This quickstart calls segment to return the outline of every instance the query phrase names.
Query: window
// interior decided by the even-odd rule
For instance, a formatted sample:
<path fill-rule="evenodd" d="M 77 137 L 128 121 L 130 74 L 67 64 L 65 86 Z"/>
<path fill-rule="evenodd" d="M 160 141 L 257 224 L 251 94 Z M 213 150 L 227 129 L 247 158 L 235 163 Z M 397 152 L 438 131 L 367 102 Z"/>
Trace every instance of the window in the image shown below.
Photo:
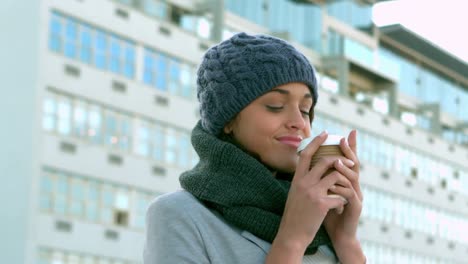
<path fill-rule="evenodd" d="M 56 52 L 61 52 L 62 50 L 62 29 L 62 22 L 60 16 L 54 13 L 52 13 L 50 22 L 49 23 L 49 49 Z"/>
<path fill-rule="evenodd" d="M 120 142 L 119 140 L 120 145 L 119 146 L 121 150 L 129 150 L 130 148 L 131 132 L 132 134 L 131 125 L 131 120 L 128 116 L 124 115 L 122 115 L 120 119 Z"/>
<path fill-rule="evenodd" d="M 77 59 L 82 62 L 87 64 L 91 64 L 102 70 L 108 70 L 115 73 L 133 79 L 135 72 L 135 45 L 131 42 L 110 34 L 68 17 L 63 16 L 57 13 L 52 13 L 49 26 L 49 48 L 50 50 L 62 53 L 68 58 Z"/>
<path fill-rule="evenodd" d="M 163 161 L 164 158 L 165 148 L 166 135 L 165 131 L 163 127 L 159 125 L 155 125 L 154 130 L 154 134 L 151 136 L 153 137 L 152 156 L 155 160 L 159 161 Z"/>
<path fill-rule="evenodd" d="M 73 177 L 70 182 L 71 188 L 70 196 L 69 201 L 69 215 L 76 217 L 82 217 L 84 214 L 85 193 L 84 188 L 85 188 L 83 180 Z"/>
<path fill-rule="evenodd" d="M 100 190 L 99 185 L 97 182 L 93 181 L 89 181 L 87 182 L 86 195 L 86 219 L 91 220 L 89 221 L 97 222 L 98 220 L 98 205 L 100 194 Z"/>
<path fill-rule="evenodd" d="M 128 78 L 132 79 L 134 78 L 135 70 L 135 50 L 134 45 L 128 42 L 126 42 L 125 49 L 123 71 L 124 76 Z"/>
<path fill-rule="evenodd" d="M 43 119 L 42 126 L 44 130 L 49 131 L 54 131 L 56 127 L 56 118 L 57 120 L 56 114 L 57 110 L 56 101 L 53 97 L 49 96 L 44 97 L 43 106 Z"/>
<path fill-rule="evenodd" d="M 135 149 L 136 153 L 146 157 L 148 157 L 150 153 L 150 124 L 146 122 L 142 121 L 137 125 L 136 132 L 136 145 Z"/>
<path fill-rule="evenodd" d="M 135 212 L 134 225 L 136 227 L 140 228 L 144 228 L 145 226 L 145 222 L 146 212 L 149 204 L 152 198 L 150 194 L 140 193 L 142 194 L 137 195 L 135 207 L 134 212 Z"/>
<path fill-rule="evenodd" d="M 80 32 L 80 60 L 85 63 L 90 64 L 92 60 L 92 41 L 93 43 L 91 32 L 91 28 L 87 26 L 82 26 Z"/>
<path fill-rule="evenodd" d="M 129 150 L 130 127 L 130 122 L 129 118 L 123 115 L 107 110 L 105 113 L 106 126 L 105 129 L 105 144 L 109 146 L 117 148 L 123 150 Z"/>
<path fill-rule="evenodd" d="M 47 212 L 51 210 L 52 208 L 53 194 L 54 192 L 53 187 L 54 189 L 53 183 L 53 179 L 49 173 L 47 172 L 42 172 L 41 182 L 40 189 L 41 194 L 40 199 L 40 209 Z"/>
<path fill-rule="evenodd" d="M 124 186 L 116 186 L 107 182 L 103 182 L 60 171 L 54 171 L 45 167 L 42 173 L 40 185 L 40 197 L 39 202 L 40 210 L 45 213 L 52 213 L 56 215 L 62 215 L 90 221 L 96 223 L 143 228 L 146 214 L 146 209 L 149 203 L 154 196 L 146 191 L 131 189 Z"/>
<path fill-rule="evenodd" d="M 122 226 L 128 226 L 129 222 L 129 190 L 127 189 L 121 189 L 116 192 L 116 194 L 114 208 L 114 224 Z"/>
<path fill-rule="evenodd" d="M 173 129 L 167 129 L 166 132 L 166 141 L 165 158 L 165 162 L 169 163 L 170 164 L 175 164 L 177 160 L 178 156 L 177 141 L 178 140 L 177 136 L 177 132 Z"/>
<path fill-rule="evenodd" d="M 144 12 L 150 15 L 158 18 L 165 19 L 168 17 L 168 6 L 165 2 L 158 0 L 143 0 L 143 8 Z"/>
<path fill-rule="evenodd" d="M 68 184 L 67 177 L 61 173 L 54 173 L 56 182 L 55 189 L 54 201 L 53 205 L 54 209 L 54 213 L 55 213 L 59 215 L 65 215 L 67 206 L 67 198 L 69 186 Z"/>
<path fill-rule="evenodd" d="M 64 51 L 65 55 L 66 56 L 70 58 L 75 58 L 77 54 L 77 23 L 69 17 L 66 21 L 65 36 L 65 47 Z"/>
<path fill-rule="evenodd" d="M 92 105 L 89 108 L 88 130 L 88 137 L 90 138 L 91 142 L 99 144 L 102 142 L 102 114 L 100 106 Z"/>
<path fill-rule="evenodd" d="M 177 60 L 172 59 L 170 62 L 169 79 L 169 91 L 170 93 L 175 95 L 179 94 L 180 78 L 180 62 Z"/>
<path fill-rule="evenodd" d="M 187 168 L 190 164 L 190 160 L 191 148 L 189 134 L 182 134 L 182 132 L 179 136 L 179 154 L 178 165 L 183 168 Z"/>
<path fill-rule="evenodd" d="M 120 61 L 121 47 L 120 40 L 119 40 L 115 37 L 111 37 L 110 40 L 110 56 L 109 60 L 110 66 L 110 70 L 115 73 L 119 74 L 121 71 L 121 59 Z"/>
<path fill-rule="evenodd" d="M 97 30 L 96 31 L 96 39 L 95 46 L 94 63 L 97 68 L 104 69 L 108 68 L 107 67 L 107 58 L 106 54 L 107 50 L 107 37 L 105 33 L 101 31 Z"/>
<path fill-rule="evenodd" d="M 50 249 L 40 248 L 38 252 L 38 256 L 39 264 L 129 264 L 131 263 L 122 260 L 114 259 L 110 259 L 106 257 L 95 256 L 91 255 L 85 255 L 81 253 L 72 252 L 59 250 L 60 249 Z"/>
<path fill-rule="evenodd" d="M 156 86 L 159 90 L 166 91 L 167 91 L 167 76 L 166 78 L 167 72 L 167 67 L 168 62 L 166 57 L 164 55 L 160 54 L 156 56 Z"/>
<path fill-rule="evenodd" d="M 102 186 L 101 195 L 101 207 L 100 211 L 101 215 L 101 222 L 107 224 L 111 224 L 113 223 L 113 219 L 114 193 L 113 188 L 110 186 L 104 186 L 106 185 Z"/>
<path fill-rule="evenodd" d="M 58 100 L 58 108 L 57 106 L 58 114 L 58 133 L 65 135 L 69 135 L 71 131 L 71 102 L 68 98 L 62 97 L 61 96 Z"/>
<path fill-rule="evenodd" d="M 193 85 L 192 76 L 192 68 L 185 64 L 182 64 L 180 71 L 181 92 L 181 95 L 186 98 L 191 99 L 192 97 L 192 87 L 196 87 Z"/>
<path fill-rule="evenodd" d="M 155 60 L 151 51 L 147 50 L 145 51 L 144 60 L 143 79 L 143 83 L 153 86 L 155 86 L 156 82 L 155 65 Z"/>
<path fill-rule="evenodd" d="M 74 135 L 80 138 L 86 138 L 87 136 L 87 105 L 84 103 L 78 100 L 76 100 L 74 104 L 73 115 L 73 119 Z"/>

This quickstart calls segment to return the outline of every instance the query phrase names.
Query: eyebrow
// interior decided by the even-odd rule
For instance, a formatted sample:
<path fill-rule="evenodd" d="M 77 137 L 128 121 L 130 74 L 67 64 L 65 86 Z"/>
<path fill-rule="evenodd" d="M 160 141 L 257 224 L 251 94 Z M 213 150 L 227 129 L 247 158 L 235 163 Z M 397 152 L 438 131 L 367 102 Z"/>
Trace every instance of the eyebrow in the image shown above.
<path fill-rule="evenodd" d="M 282 89 L 278 88 L 276 88 L 271 90 L 267 93 L 273 92 L 277 92 L 284 95 L 288 95 L 291 93 L 287 90 Z M 311 93 L 306 93 L 304 96 L 304 98 L 312 98 L 312 97 Z"/>

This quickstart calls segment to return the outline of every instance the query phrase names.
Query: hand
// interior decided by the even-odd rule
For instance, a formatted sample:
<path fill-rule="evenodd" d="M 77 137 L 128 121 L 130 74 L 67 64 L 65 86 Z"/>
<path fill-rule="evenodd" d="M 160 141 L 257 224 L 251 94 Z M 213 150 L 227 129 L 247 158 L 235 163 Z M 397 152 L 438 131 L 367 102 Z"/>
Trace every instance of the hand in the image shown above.
<path fill-rule="evenodd" d="M 344 259 L 349 259 L 348 256 L 361 256 L 362 250 L 356 236 L 359 219 L 362 209 L 363 196 L 360 187 L 359 180 L 360 164 L 357 156 L 356 145 L 357 147 L 356 133 L 358 133 L 354 130 L 349 134 L 347 142 L 344 138 L 340 141 L 340 146 L 342 151 L 347 158 L 353 161 L 355 165 L 351 168 L 344 166 L 338 162 L 335 163 L 336 170 L 346 177 L 351 184 L 348 186 L 341 186 L 337 185 L 331 188 L 332 192 L 342 196 L 348 200 L 348 204 L 343 209 L 342 213 L 338 214 L 335 210 L 329 212 L 324 221 L 324 225 L 331 239 L 339 258 L 342 263 L 346 263 Z M 360 252 L 350 252 L 352 248 L 355 250 L 360 250 Z M 349 245 L 354 245 L 353 248 Z"/>
<path fill-rule="evenodd" d="M 311 243 L 329 210 L 343 206 L 346 202 L 339 198 L 328 197 L 328 191 L 336 185 L 345 186 L 349 189 L 351 188 L 351 182 L 343 175 L 339 171 L 335 171 L 322 178 L 327 170 L 334 167 L 338 160 L 350 167 L 354 165 L 351 161 L 344 157 L 340 156 L 333 156 L 325 157 L 318 161 L 316 165 L 309 170 L 310 166 L 311 158 L 318 148 L 327 139 L 327 133 L 324 132 L 318 136 L 301 152 L 295 174 L 292 181 L 278 233 L 273 243 L 273 248 L 279 244 L 285 249 L 290 249 L 296 253 L 302 258 L 304 252 L 307 246 Z"/>

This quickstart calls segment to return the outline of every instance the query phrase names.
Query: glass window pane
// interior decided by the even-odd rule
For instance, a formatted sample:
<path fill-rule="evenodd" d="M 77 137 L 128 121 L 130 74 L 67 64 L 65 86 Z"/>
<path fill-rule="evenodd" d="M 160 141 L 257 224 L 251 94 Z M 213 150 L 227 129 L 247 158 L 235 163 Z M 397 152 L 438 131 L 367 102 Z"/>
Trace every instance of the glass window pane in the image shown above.
<path fill-rule="evenodd" d="M 49 211 L 52 207 L 52 202 L 51 195 L 42 193 L 40 197 L 40 209 L 45 211 Z"/>
<path fill-rule="evenodd" d="M 50 33 L 49 34 L 49 49 L 53 51 L 60 52 L 62 48 L 62 23 L 61 18 L 60 16 L 56 14 L 52 14 L 49 26 Z"/>
<path fill-rule="evenodd" d="M 121 47 L 120 40 L 114 37 L 111 39 L 110 54 L 110 70 L 115 73 L 120 73 L 121 71 L 121 64 L 120 59 Z"/>
<path fill-rule="evenodd" d="M 167 61 L 166 57 L 162 55 L 158 55 L 156 58 L 156 87 L 160 90 L 166 91 L 167 89 L 167 83 L 166 79 L 167 69 Z"/>
<path fill-rule="evenodd" d="M 44 130 L 48 131 L 52 131 L 55 129 L 56 125 L 56 103 L 54 99 L 49 97 L 48 97 L 44 99 L 43 106 L 43 115 L 42 126 Z"/>
<path fill-rule="evenodd" d="M 122 116 L 120 119 L 120 130 L 119 145 L 120 149 L 125 150 L 129 150 L 129 145 L 131 133 L 131 122 L 130 118 L 126 116 Z"/>
<path fill-rule="evenodd" d="M 86 107 L 83 103 L 77 102 L 75 104 L 73 116 L 74 132 L 75 135 L 79 137 L 83 137 L 83 138 L 87 136 L 87 116 Z"/>
<path fill-rule="evenodd" d="M 94 144 L 95 143 L 101 143 L 102 135 L 102 115 L 101 110 L 99 106 L 91 106 L 89 110 L 89 121 L 88 126 L 89 124 L 88 132 L 88 136 Z"/>
<path fill-rule="evenodd" d="M 53 202 L 54 209 L 54 213 L 61 215 L 64 215 L 67 207 L 67 204 L 66 197 L 62 195 L 58 195 L 54 197 L 54 204 Z"/>
<path fill-rule="evenodd" d="M 175 131 L 171 129 L 167 129 L 166 140 L 166 145 L 165 160 L 167 163 L 174 164 L 177 160 L 178 153 L 177 148 L 177 136 Z"/>
<path fill-rule="evenodd" d="M 178 165 L 182 167 L 189 167 L 191 148 L 190 143 L 190 139 L 188 135 L 180 135 L 179 140 L 179 154 Z"/>
<path fill-rule="evenodd" d="M 81 61 L 87 63 L 91 63 L 92 53 L 92 39 L 91 30 L 90 28 L 86 26 L 82 26 L 81 28 L 80 41 L 80 57 Z"/>
<path fill-rule="evenodd" d="M 152 87 L 155 83 L 154 64 L 154 59 L 152 55 L 149 51 L 146 51 L 144 57 L 144 67 L 143 80 L 145 84 L 152 85 Z"/>
<path fill-rule="evenodd" d="M 157 0 L 143 0 L 143 8 L 144 12 L 152 16 L 159 18 L 166 18 L 168 13 L 168 8 L 167 4 L 161 1 Z"/>
<path fill-rule="evenodd" d="M 102 69 L 106 69 L 107 65 L 107 58 L 106 54 L 107 50 L 107 36 L 104 32 L 100 31 L 97 31 L 96 34 L 95 48 L 94 59 L 94 63 L 98 68 Z"/>
<path fill-rule="evenodd" d="M 67 57 L 74 58 L 76 57 L 77 33 L 77 28 L 78 26 L 76 22 L 71 19 L 68 19 L 66 24 L 65 39 L 65 54 Z"/>
<path fill-rule="evenodd" d="M 159 161 L 163 161 L 164 155 L 164 148 L 165 136 L 166 138 L 165 132 L 163 128 L 159 126 L 156 126 L 154 130 L 153 139 L 152 138 L 153 144 L 153 158 Z"/>
<path fill-rule="evenodd" d="M 71 130 L 71 104 L 69 100 L 64 98 L 60 100 L 59 99 L 58 108 L 58 132 L 62 134 L 66 135 L 70 134 Z"/>
<path fill-rule="evenodd" d="M 50 252 L 49 250 L 41 249 L 39 250 L 38 263 L 41 264 L 49 264 L 51 256 L 50 257 Z"/>
<path fill-rule="evenodd" d="M 149 138 L 149 132 L 150 134 L 149 128 L 145 125 L 142 124 L 137 128 L 136 153 L 145 156 L 149 156 L 150 151 Z"/>
<path fill-rule="evenodd" d="M 129 78 L 133 78 L 134 77 L 134 73 L 135 55 L 135 50 L 133 44 L 127 43 L 127 45 L 125 49 L 125 56 L 124 71 L 124 75 Z"/>
<path fill-rule="evenodd" d="M 123 210 L 127 210 L 129 207 L 129 202 L 128 191 L 126 190 L 121 190 L 123 191 L 119 191 L 116 195 L 115 202 L 115 208 Z"/>
<path fill-rule="evenodd" d="M 170 64 L 170 68 L 169 73 L 170 77 L 169 82 L 169 89 L 170 93 L 177 95 L 179 94 L 180 70 L 180 64 L 178 61 L 174 60 L 172 60 Z"/>
<path fill-rule="evenodd" d="M 117 117 L 112 113 L 107 111 L 106 116 L 105 139 L 105 143 L 110 146 L 116 146 L 118 142 L 117 127 Z"/>
<path fill-rule="evenodd" d="M 180 77 L 181 89 L 182 87 L 181 95 L 186 98 L 191 98 L 192 96 L 192 84 L 191 77 L 192 79 L 191 72 L 191 67 L 187 65 L 183 64 L 181 68 Z"/>

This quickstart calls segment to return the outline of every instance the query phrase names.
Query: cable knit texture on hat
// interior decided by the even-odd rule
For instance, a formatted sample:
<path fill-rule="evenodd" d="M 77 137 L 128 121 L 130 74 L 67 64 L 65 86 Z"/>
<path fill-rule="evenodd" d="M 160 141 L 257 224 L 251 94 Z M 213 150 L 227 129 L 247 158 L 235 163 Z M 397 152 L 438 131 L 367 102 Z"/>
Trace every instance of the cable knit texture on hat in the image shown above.
<path fill-rule="evenodd" d="M 239 33 L 211 48 L 206 52 L 198 70 L 197 81 L 197 96 L 200 103 L 200 114 L 203 128 L 213 135 L 219 135 L 225 125 L 245 107 L 257 98 L 273 88 L 291 82 L 302 82 L 308 86 L 313 96 L 315 106 L 317 99 L 317 83 L 314 69 L 305 56 L 285 41 L 278 38 L 266 35 L 249 35 L 245 33 Z"/>

